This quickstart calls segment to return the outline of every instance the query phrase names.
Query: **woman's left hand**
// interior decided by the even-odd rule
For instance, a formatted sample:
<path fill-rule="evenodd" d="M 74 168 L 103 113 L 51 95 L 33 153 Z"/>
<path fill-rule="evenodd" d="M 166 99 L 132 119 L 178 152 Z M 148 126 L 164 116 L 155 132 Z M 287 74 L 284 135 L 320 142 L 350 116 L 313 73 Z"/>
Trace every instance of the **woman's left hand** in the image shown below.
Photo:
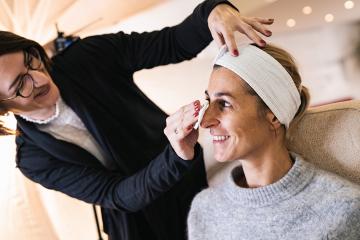
<path fill-rule="evenodd" d="M 274 21 L 274 19 L 259 18 L 253 17 L 247 17 L 243 16 L 235 9 L 231 6 L 227 4 L 219 4 L 212 10 L 208 18 L 208 25 L 213 38 L 219 47 L 225 44 L 228 48 L 232 55 L 237 56 L 239 52 L 235 43 L 235 39 L 234 32 L 237 31 L 244 34 L 255 43 L 260 46 L 265 46 L 266 42 L 260 37 L 258 33 L 260 33 L 265 36 L 271 36 L 271 31 L 264 26 L 267 25 L 271 25 Z"/>
<path fill-rule="evenodd" d="M 166 120 L 166 127 L 164 130 L 164 132 L 170 142 L 171 145 L 179 157 L 185 160 L 192 160 L 194 157 L 194 148 L 197 141 L 199 135 L 198 130 L 194 130 L 193 127 L 197 120 L 200 109 L 200 103 L 198 100 L 182 107 L 176 112 L 168 117 Z"/>

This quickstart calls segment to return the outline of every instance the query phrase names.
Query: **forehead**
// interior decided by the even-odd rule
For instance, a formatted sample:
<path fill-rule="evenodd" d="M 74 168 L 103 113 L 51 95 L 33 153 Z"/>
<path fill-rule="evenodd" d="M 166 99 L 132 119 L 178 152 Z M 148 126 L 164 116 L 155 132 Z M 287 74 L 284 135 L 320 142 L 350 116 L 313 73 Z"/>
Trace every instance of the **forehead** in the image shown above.
<path fill-rule="evenodd" d="M 16 53 L 12 53 L 1 55 L 0 56 L 0 81 L 2 81 L 7 75 L 11 74 L 11 72 L 15 70 L 19 70 L 19 67 L 23 67 L 24 65 L 24 57 L 22 52 L 14 52 Z"/>
<path fill-rule="evenodd" d="M 18 75 L 23 71 L 24 65 L 24 57 L 22 52 L 14 52 L 16 53 L 12 53 L 1 55 L 0 56 L 0 94 L 4 93 L 4 91 L 6 92 L 8 88 Z"/>
<path fill-rule="evenodd" d="M 239 76 L 230 70 L 224 67 L 220 67 L 213 70 L 210 77 L 208 88 L 209 95 L 211 95 L 211 93 L 215 94 L 217 92 L 228 92 L 233 94 L 231 95 L 237 96 L 246 94 L 246 89 L 244 85 L 244 80 Z"/>

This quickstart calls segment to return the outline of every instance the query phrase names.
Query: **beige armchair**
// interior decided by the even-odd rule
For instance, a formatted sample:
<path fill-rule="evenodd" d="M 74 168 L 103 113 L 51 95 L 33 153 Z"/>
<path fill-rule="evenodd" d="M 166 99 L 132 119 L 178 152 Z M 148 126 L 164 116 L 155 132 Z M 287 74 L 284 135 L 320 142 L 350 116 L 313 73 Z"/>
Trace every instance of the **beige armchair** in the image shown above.
<path fill-rule="evenodd" d="M 291 136 L 288 142 L 289 149 L 300 154 L 308 161 L 313 163 L 321 168 L 338 174 L 360 185 L 360 101 L 350 101 L 335 103 L 309 109 L 300 122 L 298 126 Z"/>

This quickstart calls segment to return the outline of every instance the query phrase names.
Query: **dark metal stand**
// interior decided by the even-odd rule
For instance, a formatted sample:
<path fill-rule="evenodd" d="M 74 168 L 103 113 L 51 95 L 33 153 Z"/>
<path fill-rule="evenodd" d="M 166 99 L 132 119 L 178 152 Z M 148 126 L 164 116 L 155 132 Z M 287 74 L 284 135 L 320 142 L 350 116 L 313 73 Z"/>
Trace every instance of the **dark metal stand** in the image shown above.
<path fill-rule="evenodd" d="M 95 205 L 92 205 L 94 213 L 96 223 L 97 229 L 99 240 L 104 240 L 101 235 L 100 227 L 99 225 L 98 216 L 97 214 Z"/>

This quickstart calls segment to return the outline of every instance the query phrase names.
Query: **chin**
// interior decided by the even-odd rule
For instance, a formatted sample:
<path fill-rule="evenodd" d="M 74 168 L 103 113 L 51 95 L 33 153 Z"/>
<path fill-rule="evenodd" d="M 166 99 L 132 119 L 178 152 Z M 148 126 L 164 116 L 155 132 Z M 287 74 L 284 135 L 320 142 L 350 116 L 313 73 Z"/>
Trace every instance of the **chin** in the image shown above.
<path fill-rule="evenodd" d="M 227 156 L 223 154 L 218 153 L 220 154 L 215 154 L 214 157 L 217 162 L 222 162 L 220 163 L 231 161 L 231 159 Z"/>
<path fill-rule="evenodd" d="M 241 159 L 243 155 L 238 152 L 222 151 L 216 151 L 215 149 L 214 153 L 214 157 L 217 162 L 226 163 L 224 162 L 229 162 Z"/>
<path fill-rule="evenodd" d="M 49 92 L 46 97 L 47 98 L 43 100 L 43 104 L 47 107 L 50 107 L 55 105 L 58 100 L 60 96 L 59 92 L 57 88 L 52 86 L 50 90 L 49 91 Z"/>

